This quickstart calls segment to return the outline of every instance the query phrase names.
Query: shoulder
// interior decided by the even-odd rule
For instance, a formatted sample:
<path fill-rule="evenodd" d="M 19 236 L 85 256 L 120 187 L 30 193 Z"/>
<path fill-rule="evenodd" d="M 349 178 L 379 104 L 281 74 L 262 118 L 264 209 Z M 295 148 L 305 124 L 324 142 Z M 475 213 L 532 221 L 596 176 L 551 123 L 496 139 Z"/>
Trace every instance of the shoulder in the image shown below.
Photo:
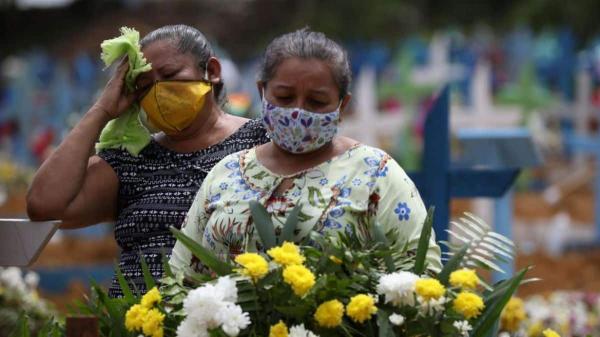
<path fill-rule="evenodd" d="M 345 155 L 341 156 L 352 161 L 357 165 L 365 166 L 370 168 L 377 167 L 382 168 L 387 165 L 390 160 L 393 161 L 392 157 L 384 151 L 378 148 L 363 144 L 358 144 L 347 150 Z"/>
<path fill-rule="evenodd" d="M 233 153 L 226 156 L 214 165 L 214 166 L 210 171 L 208 175 L 205 180 L 207 181 L 214 180 L 218 180 L 224 177 L 231 177 L 239 175 L 240 169 L 240 158 L 249 150 L 243 150 L 238 152 Z"/>
<path fill-rule="evenodd" d="M 240 139 L 253 139 L 257 140 L 257 144 L 261 144 L 268 141 L 267 133 L 261 121 L 257 119 L 249 119 L 244 122 L 238 129 L 235 133 L 235 138 Z"/>

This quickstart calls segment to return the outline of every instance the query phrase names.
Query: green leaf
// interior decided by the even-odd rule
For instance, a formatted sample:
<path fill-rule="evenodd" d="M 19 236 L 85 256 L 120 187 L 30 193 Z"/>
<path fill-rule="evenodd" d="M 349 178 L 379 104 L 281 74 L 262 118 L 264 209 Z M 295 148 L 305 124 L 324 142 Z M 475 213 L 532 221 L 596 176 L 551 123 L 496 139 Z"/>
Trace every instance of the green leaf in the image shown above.
<path fill-rule="evenodd" d="M 218 275 L 221 276 L 228 275 L 233 273 L 233 269 L 229 264 L 225 263 L 220 260 L 214 255 L 212 251 L 207 249 L 174 227 L 169 228 L 176 238 L 176 239 L 186 246 L 191 252 L 195 256 L 205 265 L 208 267 Z"/>
<path fill-rule="evenodd" d="M 277 245 L 276 240 L 274 226 L 272 222 L 271 217 L 263 205 L 256 201 L 252 200 L 250 203 L 250 208 L 254 224 L 261 241 L 263 245 L 265 250 L 267 250 Z"/>
<path fill-rule="evenodd" d="M 466 253 L 469 248 L 469 245 L 464 245 L 461 250 L 453 254 L 452 258 L 446 263 L 441 271 L 437 277 L 440 282 L 447 287 L 449 281 L 449 277 L 451 273 L 459 268 L 460 264 Z"/>
<path fill-rule="evenodd" d="M 29 337 L 30 335 L 28 319 L 28 317 L 25 311 L 22 311 L 19 316 L 19 318 L 16 326 L 11 335 L 14 337 Z"/>
<path fill-rule="evenodd" d="M 474 325 L 473 330 L 472 337 L 483 337 L 488 336 L 494 325 L 499 318 L 503 309 L 506 305 L 516 290 L 528 269 L 526 268 L 521 271 L 514 277 L 504 282 L 500 285 L 501 289 L 497 296 L 491 296 L 486 299 L 485 308 L 482 314 Z"/>
<path fill-rule="evenodd" d="M 435 208 L 433 206 L 429 208 L 426 219 L 425 219 L 421 233 L 418 244 L 417 253 L 416 253 L 414 270 L 415 274 L 420 275 L 425 271 L 425 264 L 432 230 L 433 216 Z"/>
<path fill-rule="evenodd" d="M 141 251 L 140 251 L 139 255 L 140 259 L 140 262 L 142 269 L 143 276 L 146 287 L 146 291 L 150 290 L 156 286 L 156 284 L 147 264 L 143 255 Z"/>
<path fill-rule="evenodd" d="M 164 272 L 164 276 L 172 278 L 175 278 L 175 275 L 172 270 L 169 263 L 169 260 L 165 251 L 163 250 L 161 254 L 162 254 L 162 260 Z"/>
<path fill-rule="evenodd" d="M 286 306 L 275 306 L 274 309 L 278 312 L 286 316 L 295 317 L 304 317 L 310 312 L 312 307 L 310 304 L 306 303 L 302 303 Z"/>
<path fill-rule="evenodd" d="M 380 309 L 377 313 L 377 324 L 379 328 L 379 331 L 378 336 L 381 337 L 392 337 L 394 336 L 394 332 L 390 323 L 389 319 L 390 313 L 382 309 Z"/>
<path fill-rule="evenodd" d="M 98 296 L 98 300 L 100 304 L 104 306 L 108 315 L 108 319 L 110 323 L 104 325 L 110 325 L 109 328 L 112 336 L 118 337 L 122 336 L 126 336 L 123 318 L 125 314 L 124 308 L 120 308 L 118 299 L 111 299 L 94 280 L 90 280 L 92 287 L 92 291 Z"/>
<path fill-rule="evenodd" d="M 296 230 L 299 218 L 300 213 L 303 206 L 299 204 L 291 211 L 284 225 L 281 236 L 281 243 L 286 241 L 293 242 L 294 238 L 294 231 Z"/>
<path fill-rule="evenodd" d="M 372 235 L 375 241 L 381 244 L 382 247 L 388 247 L 389 244 L 384 232 L 379 223 L 374 223 L 372 227 Z M 383 256 L 384 262 L 388 271 L 388 272 L 392 273 L 396 270 L 394 262 L 389 252 L 383 252 Z"/>
<path fill-rule="evenodd" d="M 135 298 L 131 290 L 127 281 L 122 273 L 118 264 L 117 265 L 116 263 L 115 268 L 116 277 L 119 283 L 121 289 L 123 293 L 125 300 L 129 303 L 133 303 L 135 302 Z"/>

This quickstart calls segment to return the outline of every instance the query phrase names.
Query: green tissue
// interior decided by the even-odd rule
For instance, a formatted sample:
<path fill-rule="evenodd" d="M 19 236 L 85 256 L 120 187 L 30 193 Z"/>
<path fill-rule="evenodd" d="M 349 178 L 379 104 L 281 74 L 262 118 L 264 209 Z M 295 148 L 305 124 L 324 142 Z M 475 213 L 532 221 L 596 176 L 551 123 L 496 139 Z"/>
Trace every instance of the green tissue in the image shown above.
<path fill-rule="evenodd" d="M 117 148 L 125 149 L 132 155 L 137 156 L 149 143 L 151 139 L 150 132 L 142 124 L 139 118 L 140 108 L 138 103 L 134 102 L 122 115 L 115 119 L 110 121 L 103 129 L 96 145 L 96 151 L 98 152 L 104 149 Z M 131 28 L 123 27 L 120 29 L 121 35 L 115 38 L 103 41 L 101 45 L 102 52 L 101 58 L 106 67 L 121 59 L 124 55 L 128 55 L 129 69 L 125 78 L 126 91 L 133 91 L 136 77 L 142 73 L 151 70 L 151 66 L 143 56 L 139 42 L 140 39 L 139 32 Z"/>

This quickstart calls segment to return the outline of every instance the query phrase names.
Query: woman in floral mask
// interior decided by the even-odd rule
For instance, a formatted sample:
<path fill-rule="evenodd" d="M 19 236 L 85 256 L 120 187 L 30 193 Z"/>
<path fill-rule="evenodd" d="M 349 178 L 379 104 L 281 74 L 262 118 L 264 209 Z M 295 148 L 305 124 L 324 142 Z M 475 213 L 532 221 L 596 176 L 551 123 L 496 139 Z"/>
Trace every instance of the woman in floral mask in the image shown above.
<path fill-rule="evenodd" d="M 423 203 L 415 186 L 398 164 L 386 152 L 336 134 L 342 115 L 350 100 L 349 88 L 351 76 L 346 53 L 339 45 L 321 33 L 303 29 L 277 38 L 267 47 L 259 76 L 258 89 L 262 95 L 262 121 L 271 139 L 269 143 L 228 156 L 216 165 L 206 178 L 183 225 L 183 232 L 217 253 L 224 259 L 246 251 L 262 251 L 249 209 L 249 201 L 254 200 L 266 206 L 276 227 L 281 227 L 294 207 L 301 204 L 300 222 L 295 234 L 296 242 L 301 240 L 312 231 L 349 231 L 355 224 L 359 234 L 367 232 L 370 224 L 377 222 L 384 226 L 385 231 L 395 229 L 399 235 L 398 239 L 408 243 L 410 250 L 416 248 L 426 213 Z M 175 246 L 170 263 L 174 269 L 188 272 L 192 269 L 201 270 L 187 248 L 179 242 Z M 429 267 L 434 270 L 440 269 L 440 251 L 432 237 L 428 254 Z"/>
<path fill-rule="evenodd" d="M 145 290 L 139 255 L 141 251 L 155 279 L 163 275 L 162 252 L 169 254 L 175 241 L 168 227 L 181 225 L 199 187 L 206 175 L 215 164 L 227 155 L 268 141 L 264 129 L 259 121 L 251 121 L 223 113 L 220 104 L 225 99 L 220 64 L 206 38 L 196 29 L 183 25 L 162 27 L 150 33 L 140 41 L 143 54 L 152 67 L 151 71 L 141 74 L 136 81 L 137 91 L 126 93 L 124 79 L 128 69 L 126 61 L 122 63 L 100 97 L 38 171 L 28 194 L 28 213 L 33 220 L 62 219 L 64 228 L 82 227 L 104 221 L 115 221 L 115 237 L 121 249 L 119 266 L 126 278 L 141 291 Z M 137 99 L 147 115 L 147 124 L 159 130 L 145 148 L 137 156 L 120 149 L 102 150 L 99 154 L 90 157 L 99 134 L 107 122 L 121 115 Z M 109 295 L 118 297 L 122 291 L 114 278 Z"/>

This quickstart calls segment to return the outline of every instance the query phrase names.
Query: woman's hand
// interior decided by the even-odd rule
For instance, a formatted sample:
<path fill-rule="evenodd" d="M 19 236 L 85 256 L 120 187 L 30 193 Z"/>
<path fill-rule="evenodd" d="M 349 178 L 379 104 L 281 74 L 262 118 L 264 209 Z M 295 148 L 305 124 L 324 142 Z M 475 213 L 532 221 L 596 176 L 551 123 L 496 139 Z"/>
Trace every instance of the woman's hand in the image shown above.
<path fill-rule="evenodd" d="M 125 83 L 125 77 L 129 68 L 126 56 L 119 65 L 116 71 L 106 85 L 100 97 L 93 106 L 96 108 L 105 112 L 108 118 L 113 119 L 122 115 L 131 105 L 137 98 L 136 92 L 128 92 Z"/>

